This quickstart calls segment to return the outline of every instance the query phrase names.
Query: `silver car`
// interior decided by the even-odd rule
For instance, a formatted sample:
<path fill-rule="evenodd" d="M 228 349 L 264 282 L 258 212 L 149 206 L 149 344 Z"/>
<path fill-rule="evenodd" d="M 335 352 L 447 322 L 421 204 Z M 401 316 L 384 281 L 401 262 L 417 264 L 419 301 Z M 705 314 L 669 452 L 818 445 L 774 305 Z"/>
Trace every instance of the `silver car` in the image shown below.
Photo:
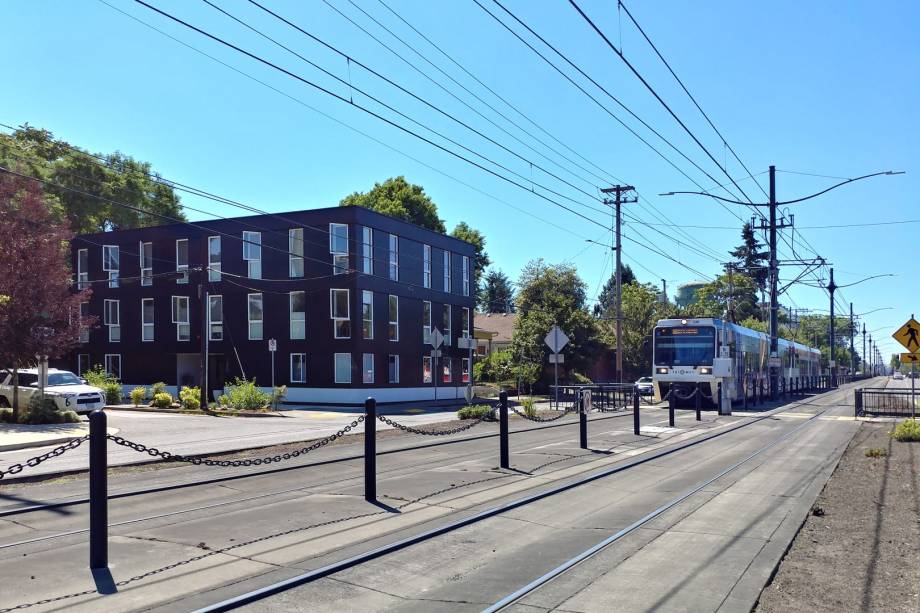
<path fill-rule="evenodd" d="M 647 377 L 642 377 L 635 382 L 638 392 L 642 396 L 650 396 L 654 395 L 654 388 L 653 381 L 652 377 L 646 376 Z"/>

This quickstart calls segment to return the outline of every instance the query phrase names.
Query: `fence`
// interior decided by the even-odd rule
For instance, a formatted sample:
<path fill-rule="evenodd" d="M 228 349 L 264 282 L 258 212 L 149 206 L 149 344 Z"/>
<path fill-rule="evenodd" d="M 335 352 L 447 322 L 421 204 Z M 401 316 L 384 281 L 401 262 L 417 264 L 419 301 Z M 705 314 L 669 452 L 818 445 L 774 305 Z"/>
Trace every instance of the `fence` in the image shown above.
<path fill-rule="evenodd" d="M 603 383 L 603 384 L 567 385 L 550 386 L 551 399 L 555 400 L 557 388 L 559 406 L 560 410 L 572 411 L 579 401 L 579 395 L 590 391 L 592 408 L 604 412 L 626 410 L 631 406 L 634 390 L 634 384 Z"/>
<path fill-rule="evenodd" d="M 855 413 L 857 417 L 868 416 L 914 417 L 917 409 L 917 401 L 910 389 L 864 388 L 855 390 Z"/>

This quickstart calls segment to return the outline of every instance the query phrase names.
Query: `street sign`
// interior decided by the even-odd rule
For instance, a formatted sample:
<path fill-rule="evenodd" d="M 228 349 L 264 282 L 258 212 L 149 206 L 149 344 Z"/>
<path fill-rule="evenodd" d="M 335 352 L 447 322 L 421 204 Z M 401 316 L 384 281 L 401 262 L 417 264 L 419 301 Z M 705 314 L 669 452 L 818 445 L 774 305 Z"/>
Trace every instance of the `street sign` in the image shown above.
<path fill-rule="evenodd" d="M 909 352 L 917 352 L 920 348 L 920 324 L 912 317 L 892 335 L 894 339 L 903 345 Z"/>
<path fill-rule="evenodd" d="M 549 355 L 549 363 L 553 363 L 560 364 L 564 363 L 564 354 L 556 353 Z"/>
<path fill-rule="evenodd" d="M 444 336 L 437 328 L 433 328 L 430 334 L 428 344 L 429 344 L 436 349 L 442 345 L 444 340 Z"/>
<path fill-rule="evenodd" d="M 436 350 L 435 349 L 431 350 L 430 355 L 433 358 L 437 358 L 441 357 L 442 353 L 440 350 Z"/>
<path fill-rule="evenodd" d="M 469 349 L 474 347 L 474 339 L 469 337 L 462 337 L 457 339 L 457 347 L 463 349 Z"/>
<path fill-rule="evenodd" d="M 277 340 L 275 339 L 269 339 L 268 342 L 268 348 L 270 352 L 274 352 L 277 351 Z"/>
<path fill-rule="evenodd" d="M 902 353 L 900 356 L 900 362 L 903 364 L 907 364 L 920 363 L 920 352 L 916 352 L 912 353 Z"/>
<path fill-rule="evenodd" d="M 558 326 L 554 326 L 545 337 L 545 342 L 554 354 L 558 354 L 561 349 L 569 342 L 569 338 Z"/>

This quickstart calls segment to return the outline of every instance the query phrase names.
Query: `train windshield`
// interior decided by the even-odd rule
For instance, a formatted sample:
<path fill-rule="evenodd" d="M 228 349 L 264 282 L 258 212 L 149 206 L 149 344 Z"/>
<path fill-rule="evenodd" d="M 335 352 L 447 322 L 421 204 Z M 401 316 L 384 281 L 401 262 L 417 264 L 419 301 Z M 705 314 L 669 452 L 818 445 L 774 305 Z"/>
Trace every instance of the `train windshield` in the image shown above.
<path fill-rule="evenodd" d="M 655 365 L 664 366 L 689 366 L 712 365 L 715 352 L 715 327 L 664 327 L 655 329 L 654 357 Z"/>

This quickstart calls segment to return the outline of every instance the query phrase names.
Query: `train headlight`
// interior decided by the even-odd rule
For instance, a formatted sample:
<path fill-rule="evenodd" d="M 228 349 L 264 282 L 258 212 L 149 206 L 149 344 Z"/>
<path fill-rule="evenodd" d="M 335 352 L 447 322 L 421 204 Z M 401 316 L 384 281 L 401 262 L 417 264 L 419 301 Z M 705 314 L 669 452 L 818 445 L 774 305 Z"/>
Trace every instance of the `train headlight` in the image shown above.
<path fill-rule="evenodd" d="M 712 373 L 712 368 L 706 367 L 702 367 L 704 368 L 700 368 L 700 374 L 705 375 L 713 374 Z"/>
<path fill-rule="evenodd" d="M 668 369 L 666 368 L 658 368 L 657 371 L 658 374 L 668 374 Z"/>

